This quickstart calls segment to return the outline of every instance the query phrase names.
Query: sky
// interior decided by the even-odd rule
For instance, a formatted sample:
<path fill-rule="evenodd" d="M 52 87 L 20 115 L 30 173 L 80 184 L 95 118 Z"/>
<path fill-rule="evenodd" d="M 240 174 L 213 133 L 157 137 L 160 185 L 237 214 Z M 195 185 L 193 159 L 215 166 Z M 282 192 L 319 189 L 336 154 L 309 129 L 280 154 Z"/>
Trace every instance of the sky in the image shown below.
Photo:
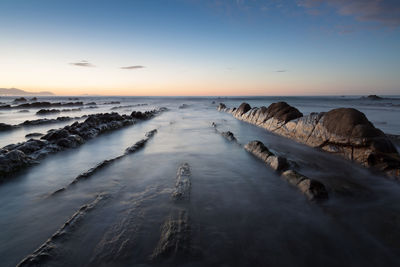
<path fill-rule="evenodd" d="M 400 0 L 153 0 L 34 0 L 0 0 L 0 88 L 17 88 L 29 91 L 49 91 L 61 95 L 79 95 L 83 94 L 152 96 L 177 95 L 359 95 L 375 94 L 382 95 L 400 94 Z"/>

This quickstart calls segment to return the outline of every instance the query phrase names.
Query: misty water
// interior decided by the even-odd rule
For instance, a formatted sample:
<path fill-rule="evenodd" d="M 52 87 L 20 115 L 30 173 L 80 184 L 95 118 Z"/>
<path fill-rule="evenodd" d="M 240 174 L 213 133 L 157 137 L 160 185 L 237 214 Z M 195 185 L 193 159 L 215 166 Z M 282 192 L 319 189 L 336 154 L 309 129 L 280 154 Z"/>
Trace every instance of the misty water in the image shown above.
<path fill-rule="evenodd" d="M 79 211 L 81 216 L 68 227 L 62 237 L 53 242 L 52 256 L 40 265 L 47 266 L 265 266 L 400 266 L 400 184 L 341 158 L 275 135 L 216 110 L 217 103 L 222 102 L 229 107 L 237 106 L 245 100 L 252 106 L 268 105 L 278 101 L 286 101 L 304 113 L 326 111 L 339 107 L 354 107 L 364 112 L 374 125 L 389 134 L 400 135 L 400 98 L 393 97 L 389 99 L 376 101 L 350 97 L 278 97 L 256 98 L 143 98 L 109 97 L 80 97 L 79 101 L 97 103 L 97 108 L 82 107 L 81 111 L 42 116 L 35 115 L 37 108 L 23 114 L 16 109 L 0 110 L 0 122 L 15 125 L 27 120 L 63 116 L 80 117 L 87 114 L 116 111 L 121 114 L 129 114 L 134 110 L 144 111 L 166 106 L 169 110 L 152 119 L 101 135 L 76 148 L 49 155 L 38 164 L 19 172 L 0 185 L 0 266 L 14 266 L 41 246 Z M 218 131 L 231 131 L 242 145 L 254 140 L 260 140 L 276 154 L 284 156 L 306 176 L 322 181 L 327 187 L 330 199 L 321 203 L 310 202 L 296 188 L 291 186 L 272 170 L 237 144 L 226 140 L 210 125 L 216 123 Z M 185 247 L 190 247 L 190 251 L 152 258 L 163 234 L 162 228 L 166 221 L 183 211 L 188 218 L 183 240 Z M 72 186 L 67 187 L 76 177 L 105 160 L 114 158 L 124 153 L 125 149 L 145 137 L 145 133 L 154 129 L 159 132 L 141 150 L 117 160 L 89 178 Z M 44 133 L 48 130 L 72 124 L 73 120 L 68 122 L 18 128 L 14 130 L 1 132 L 1 146 L 26 140 L 25 134 L 35 132 Z M 170 197 L 175 188 L 178 168 L 185 163 L 190 165 L 190 198 L 183 202 L 175 201 Z M 39 101 L 70 102 L 66 97 L 41 97 Z M 0 102 L 9 103 L 15 98 L 1 97 Z M 64 186 L 68 188 L 57 194 L 51 194 Z M 103 104 L 118 100 L 121 104 Z M 90 209 L 80 209 L 89 204 Z M 126 106 L 112 110 L 115 106 Z"/>

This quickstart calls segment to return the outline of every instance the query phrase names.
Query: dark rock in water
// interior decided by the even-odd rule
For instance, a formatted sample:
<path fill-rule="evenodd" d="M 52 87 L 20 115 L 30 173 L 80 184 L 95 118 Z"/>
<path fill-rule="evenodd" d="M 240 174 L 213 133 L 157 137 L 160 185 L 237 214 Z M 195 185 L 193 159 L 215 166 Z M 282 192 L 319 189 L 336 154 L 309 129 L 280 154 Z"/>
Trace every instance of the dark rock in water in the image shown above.
<path fill-rule="evenodd" d="M 214 122 L 212 122 L 211 126 L 215 128 L 216 126 L 217 128 L 217 124 Z"/>
<path fill-rule="evenodd" d="M 32 164 L 36 162 L 32 159 L 32 158 L 28 156 L 23 152 L 17 149 L 11 151 L 3 153 L 0 154 L 0 178 L 2 178 L 6 176 L 10 173 L 11 173 L 15 172 Z"/>
<path fill-rule="evenodd" d="M 120 102 L 118 101 L 113 101 L 109 102 L 105 102 L 102 104 L 107 105 L 116 104 L 120 104 Z"/>
<path fill-rule="evenodd" d="M 22 113 L 29 113 L 30 111 L 25 109 L 24 110 L 20 110 L 17 112 Z"/>
<path fill-rule="evenodd" d="M 189 107 L 189 105 L 185 104 L 183 104 L 179 106 L 179 109 L 185 109 Z"/>
<path fill-rule="evenodd" d="M 214 101 L 212 101 L 211 104 L 216 104 L 216 102 Z"/>
<path fill-rule="evenodd" d="M 191 246 L 191 231 L 188 214 L 185 210 L 181 210 L 176 214 L 171 214 L 169 218 L 165 222 L 162 227 L 161 232 L 160 239 L 156 247 L 151 256 L 151 260 L 157 261 L 162 260 L 168 258 L 173 258 L 178 257 L 181 259 L 187 257 L 192 256 L 193 252 Z"/>
<path fill-rule="evenodd" d="M 62 109 L 61 112 L 76 112 L 81 111 L 81 108 L 75 108 L 77 109 L 72 108 L 74 109 Z"/>
<path fill-rule="evenodd" d="M 29 100 L 31 101 L 37 101 L 38 100 L 37 97 L 34 97 Z"/>
<path fill-rule="evenodd" d="M 379 96 L 375 95 L 369 95 L 365 98 L 372 100 L 382 100 L 383 98 Z"/>
<path fill-rule="evenodd" d="M 268 108 L 264 107 L 251 109 L 247 103 L 243 103 L 237 112 L 227 108 L 217 108 L 219 110 L 231 113 L 238 119 L 257 125 L 267 130 L 310 146 L 320 148 L 326 151 L 340 155 L 350 160 L 355 161 L 365 166 L 380 170 L 398 179 L 400 178 L 400 156 L 396 149 L 387 136 L 373 125 L 360 111 L 350 108 L 344 108 L 334 109 L 326 113 L 311 113 L 310 115 L 304 116 L 296 109 L 283 102 L 270 104 Z M 248 113 L 242 113 L 247 109 Z"/>
<path fill-rule="evenodd" d="M 19 97 L 21 98 L 17 98 L 12 102 L 16 103 L 27 102 L 27 99 L 23 97 Z"/>
<path fill-rule="evenodd" d="M 24 136 L 27 138 L 38 137 L 45 135 L 41 133 L 30 133 Z"/>
<path fill-rule="evenodd" d="M 223 111 L 227 108 L 225 104 L 221 103 L 220 103 L 217 108 L 218 111 Z"/>
<path fill-rule="evenodd" d="M 62 244 L 68 234 L 71 234 L 77 227 L 85 217 L 85 215 L 96 207 L 98 203 L 107 199 L 109 195 L 103 194 L 97 196 L 95 200 L 89 203 L 83 205 L 65 222 L 63 226 L 56 231 L 49 239 L 31 254 L 24 258 L 21 262 L 17 264 L 18 267 L 27 266 L 42 266 L 46 265 L 46 262 L 57 255 L 56 251 Z"/>
<path fill-rule="evenodd" d="M 57 109 L 42 109 L 36 112 L 38 113 L 35 114 L 40 115 L 45 115 L 49 114 L 60 113 L 61 111 Z"/>
<path fill-rule="evenodd" d="M 190 167 L 188 163 L 184 163 L 179 167 L 176 180 L 175 189 L 172 194 L 172 198 L 176 200 L 189 200 L 190 196 L 191 180 L 191 174 Z"/>
<path fill-rule="evenodd" d="M 13 107 L 16 108 L 44 108 L 55 107 L 74 106 L 83 106 L 83 102 L 72 102 L 64 103 L 56 102 L 58 103 L 44 102 L 35 102 L 31 103 L 26 103 Z"/>
<path fill-rule="evenodd" d="M 11 109 L 11 105 L 7 104 L 2 104 L 4 105 L 0 105 L 0 109 Z"/>
<path fill-rule="evenodd" d="M 64 122 L 75 119 L 79 119 L 80 118 L 62 117 L 58 117 L 55 119 L 45 119 L 29 120 L 22 122 L 24 123 L 18 124 L 21 126 L 30 126 L 46 124 L 61 122 Z M 84 116 L 80 117 L 83 118 L 83 117 Z"/>
<path fill-rule="evenodd" d="M 0 123 L 0 132 L 2 131 L 6 131 L 14 129 L 16 127 L 13 125 L 6 124 L 4 123 Z"/>
<path fill-rule="evenodd" d="M 324 185 L 318 181 L 309 178 L 300 174 L 295 171 L 291 170 L 288 170 L 282 173 L 282 177 L 294 186 L 296 186 L 309 200 L 314 201 L 324 200 L 328 198 L 328 194 Z"/>
<path fill-rule="evenodd" d="M 95 106 L 98 104 L 95 102 L 88 102 L 90 103 L 86 103 L 85 105 L 91 106 Z"/>
<path fill-rule="evenodd" d="M 221 132 L 221 135 L 230 141 L 237 141 L 237 140 L 233 133 L 229 131 L 225 131 L 227 132 Z"/>
<path fill-rule="evenodd" d="M 69 97 L 68 100 L 75 101 L 80 99 L 77 97 Z"/>
<path fill-rule="evenodd" d="M 281 171 L 287 168 L 288 167 L 288 163 L 285 157 L 277 156 L 275 155 L 270 151 L 268 149 L 262 142 L 258 141 L 251 141 L 244 147 L 245 149 L 257 157 L 265 162 L 268 166 L 277 171 Z"/>

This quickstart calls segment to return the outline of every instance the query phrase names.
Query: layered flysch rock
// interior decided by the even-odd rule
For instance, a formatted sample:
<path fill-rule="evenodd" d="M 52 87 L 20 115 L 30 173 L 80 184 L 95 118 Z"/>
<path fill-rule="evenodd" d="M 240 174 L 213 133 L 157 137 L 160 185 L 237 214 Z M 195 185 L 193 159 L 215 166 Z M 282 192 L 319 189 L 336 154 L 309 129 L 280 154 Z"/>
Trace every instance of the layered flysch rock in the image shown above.
<path fill-rule="evenodd" d="M 320 182 L 309 178 L 293 170 L 289 169 L 290 166 L 285 157 L 278 156 L 271 152 L 262 142 L 258 141 L 252 141 L 246 144 L 244 148 L 255 156 L 263 161 L 268 166 L 273 169 L 279 173 L 281 173 L 281 177 L 297 188 L 311 201 L 319 201 L 324 200 L 328 198 L 328 194 L 326 189 L 324 185 Z"/>
<path fill-rule="evenodd" d="M 21 143 L 8 145 L 0 150 L 0 180 L 23 168 L 38 162 L 38 160 L 49 154 L 69 148 L 77 147 L 86 141 L 97 136 L 102 133 L 121 128 L 125 126 L 134 124 L 136 120 L 143 120 L 152 118 L 157 114 L 165 110 L 165 108 L 159 108 L 161 109 L 143 112 L 134 112 L 130 115 L 120 115 L 117 113 L 109 113 L 90 115 L 83 123 L 76 122 L 72 124 L 56 130 L 51 130 L 39 140 L 33 139 Z"/>
<path fill-rule="evenodd" d="M 348 159 L 369 167 L 385 172 L 388 176 L 400 179 L 400 156 L 395 147 L 384 133 L 373 125 L 362 112 L 352 108 L 342 108 L 334 109 L 328 112 L 314 113 L 305 116 L 295 108 L 284 102 L 278 102 L 270 105 L 269 107 L 251 108 L 249 104 L 243 103 L 237 108 L 230 109 L 221 103 L 216 109 L 230 113 L 238 119 L 254 124 L 267 130 L 313 147 L 317 147 L 323 150 L 340 155 Z"/>
<path fill-rule="evenodd" d="M 184 258 L 188 256 L 193 256 L 194 251 L 191 245 L 191 232 L 189 211 L 185 205 L 180 207 L 177 209 L 173 209 L 161 228 L 161 232 L 160 239 L 151 256 L 151 259 L 155 261 L 162 259 L 167 259 L 169 258 L 174 259 L 175 257 Z M 173 200 L 180 204 L 187 203 L 190 201 L 191 182 L 191 173 L 189 163 L 183 163 L 178 169 L 176 179 L 175 189 L 171 195 Z"/>
<path fill-rule="evenodd" d="M 99 202 L 106 200 L 109 196 L 106 194 L 102 194 L 97 196 L 95 200 L 91 202 L 80 207 L 79 210 L 74 213 L 57 232 L 52 235 L 49 239 L 36 250 L 31 254 L 24 258 L 17 266 L 42 266 L 46 265 L 46 262 L 57 255 L 56 250 L 62 247 L 63 242 L 77 227 L 85 217 L 87 213 L 93 210 L 97 206 Z"/>

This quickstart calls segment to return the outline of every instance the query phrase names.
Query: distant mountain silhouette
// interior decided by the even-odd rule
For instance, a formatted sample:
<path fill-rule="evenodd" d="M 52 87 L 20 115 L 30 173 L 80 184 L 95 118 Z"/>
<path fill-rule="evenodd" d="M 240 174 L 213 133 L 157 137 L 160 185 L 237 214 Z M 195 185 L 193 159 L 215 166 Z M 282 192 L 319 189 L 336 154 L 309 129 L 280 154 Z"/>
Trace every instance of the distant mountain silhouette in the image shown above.
<path fill-rule="evenodd" d="M 39 95 L 43 96 L 48 95 L 54 95 L 53 93 L 48 91 L 34 92 L 28 92 L 20 89 L 14 88 L 0 88 L 0 95 L 18 96 L 27 95 Z"/>

